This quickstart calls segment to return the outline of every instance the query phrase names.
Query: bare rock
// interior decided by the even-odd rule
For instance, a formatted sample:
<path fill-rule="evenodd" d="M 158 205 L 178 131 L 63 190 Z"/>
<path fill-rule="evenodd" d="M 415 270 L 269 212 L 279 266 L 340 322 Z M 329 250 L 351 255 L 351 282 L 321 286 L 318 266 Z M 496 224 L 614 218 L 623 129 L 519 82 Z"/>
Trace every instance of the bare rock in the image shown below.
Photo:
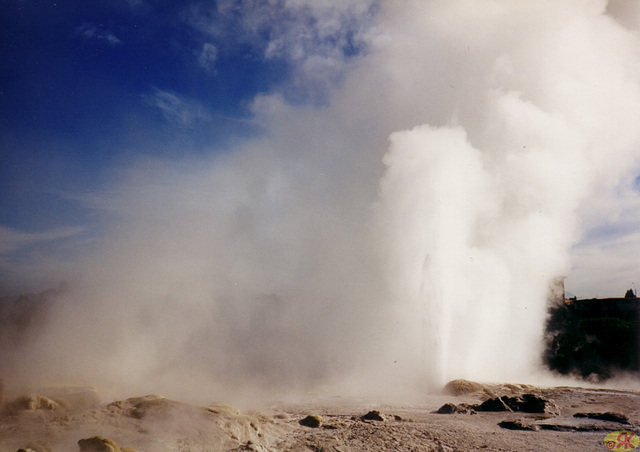
<path fill-rule="evenodd" d="M 122 452 L 120 448 L 115 441 L 101 436 L 96 436 L 88 438 L 79 440 L 78 443 L 81 452 Z"/>
<path fill-rule="evenodd" d="M 454 414 L 458 413 L 465 414 L 475 414 L 475 410 L 467 405 L 463 404 L 458 405 L 451 403 L 446 403 L 435 412 L 438 414 Z"/>
<path fill-rule="evenodd" d="M 560 422 L 554 423 L 539 423 L 538 425 L 540 429 L 544 430 L 564 432 L 584 432 L 607 431 L 611 431 L 610 426 L 589 424 L 581 425 L 574 425 L 566 423 Z"/>
<path fill-rule="evenodd" d="M 7 405 L 6 409 L 10 412 L 25 411 L 48 410 L 56 410 L 60 405 L 56 402 L 46 397 L 36 394 L 32 394 L 27 396 L 21 396 L 15 399 Z"/>
<path fill-rule="evenodd" d="M 508 402 L 508 397 L 499 397 L 488 399 L 479 405 L 474 406 L 474 409 L 478 411 L 496 412 L 503 411 L 514 411 Z"/>
<path fill-rule="evenodd" d="M 523 394 L 522 396 L 512 397 L 502 396 L 489 399 L 478 405 L 472 407 L 478 411 L 504 411 L 534 413 L 559 414 L 559 409 L 553 401 L 531 394 Z"/>
<path fill-rule="evenodd" d="M 382 421 L 386 421 L 384 417 L 380 412 L 376 410 L 372 410 L 367 413 L 360 418 L 363 420 Z"/>
<path fill-rule="evenodd" d="M 456 379 L 458 380 L 453 380 L 446 384 L 443 390 L 444 393 L 455 396 L 467 395 L 471 394 L 480 393 L 484 393 L 486 390 L 485 385 L 479 383 L 466 380 L 462 379 Z"/>
<path fill-rule="evenodd" d="M 519 399 L 518 405 L 519 411 L 530 413 L 560 414 L 559 408 L 552 400 L 531 394 L 523 394 Z"/>
<path fill-rule="evenodd" d="M 456 404 L 451 403 L 447 403 L 442 406 L 435 412 L 438 414 L 453 414 L 458 412 L 457 408 L 458 408 Z"/>
<path fill-rule="evenodd" d="M 26 448 L 22 448 L 17 451 L 19 452 L 52 452 L 52 450 L 50 447 L 34 442 L 30 442 Z"/>
<path fill-rule="evenodd" d="M 206 407 L 208 411 L 214 414 L 224 414 L 234 416 L 238 416 L 240 413 L 240 411 L 234 407 L 228 404 L 221 402 L 216 402 Z"/>
<path fill-rule="evenodd" d="M 451 381 L 444 386 L 443 393 L 455 396 L 476 396 L 480 397 L 487 396 L 495 399 L 498 395 L 519 396 L 526 392 L 533 392 L 538 389 L 534 386 L 523 384 L 512 384 L 506 383 L 500 384 L 480 383 L 462 379 L 459 379 Z"/>
<path fill-rule="evenodd" d="M 95 408 L 102 404 L 100 398 L 96 390 L 90 387 L 70 386 L 60 386 L 58 387 L 48 387 L 42 389 L 41 394 L 52 400 L 56 401 L 60 406 L 62 408 L 81 409 Z"/>
<path fill-rule="evenodd" d="M 113 402 L 107 406 L 112 409 L 122 410 L 126 416 L 136 419 L 141 419 L 150 414 L 155 414 L 163 412 L 170 405 L 170 401 L 158 394 L 152 394 L 147 396 L 130 398 L 125 400 Z"/>
<path fill-rule="evenodd" d="M 612 412 L 606 412 L 604 413 L 578 413 L 574 414 L 574 417 L 579 418 L 586 418 L 605 421 L 615 422 L 623 424 L 629 424 L 628 418 L 624 415 Z"/>
<path fill-rule="evenodd" d="M 526 422 L 520 419 L 515 419 L 511 420 L 505 420 L 497 424 L 502 428 L 510 430 L 520 430 L 537 431 L 540 429 L 537 425 Z"/>
<path fill-rule="evenodd" d="M 318 415 L 309 415 L 299 421 L 299 424 L 308 427 L 313 428 L 317 428 L 321 426 L 323 421 L 322 417 Z"/>

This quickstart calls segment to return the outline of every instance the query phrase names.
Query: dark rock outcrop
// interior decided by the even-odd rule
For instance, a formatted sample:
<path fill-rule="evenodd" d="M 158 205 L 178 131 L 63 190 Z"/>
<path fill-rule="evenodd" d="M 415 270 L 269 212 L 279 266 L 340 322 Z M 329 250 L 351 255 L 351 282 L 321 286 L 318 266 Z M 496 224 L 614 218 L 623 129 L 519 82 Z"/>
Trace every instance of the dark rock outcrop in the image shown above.
<path fill-rule="evenodd" d="M 444 405 L 435 412 L 439 414 L 446 414 L 463 413 L 474 414 L 477 412 L 516 412 L 546 414 L 559 414 L 559 409 L 553 401 L 531 394 L 524 394 L 516 397 L 501 396 L 488 399 L 480 404 L 473 405 L 463 404 L 457 405 L 450 403 Z"/>
<path fill-rule="evenodd" d="M 446 403 L 435 412 L 438 414 L 454 414 L 458 413 L 467 414 L 475 414 L 475 410 L 467 405 L 463 404 L 458 405 L 451 403 Z"/>
<path fill-rule="evenodd" d="M 621 414 L 610 412 L 606 412 L 604 413 L 578 413 L 574 414 L 574 417 L 579 418 L 586 418 L 605 421 L 615 422 L 623 424 L 629 424 L 627 417 Z"/>
<path fill-rule="evenodd" d="M 535 413 L 558 414 L 559 410 L 555 403 L 548 399 L 531 394 L 525 394 L 515 397 L 500 396 L 495 398 L 489 399 L 479 405 L 472 406 L 475 411 L 508 411 L 530 413 Z"/>
<path fill-rule="evenodd" d="M 372 410 L 367 413 L 360 418 L 363 420 L 384 421 L 386 421 L 384 417 L 380 412 L 376 410 Z"/>
<path fill-rule="evenodd" d="M 501 421 L 498 425 L 502 428 L 510 430 L 519 430 L 538 431 L 539 427 L 534 424 L 526 422 L 520 419 L 515 419 L 511 420 L 507 420 Z"/>
<path fill-rule="evenodd" d="M 308 427 L 313 428 L 317 428 L 321 426 L 323 421 L 322 417 L 318 415 L 309 415 L 299 421 L 299 424 Z"/>

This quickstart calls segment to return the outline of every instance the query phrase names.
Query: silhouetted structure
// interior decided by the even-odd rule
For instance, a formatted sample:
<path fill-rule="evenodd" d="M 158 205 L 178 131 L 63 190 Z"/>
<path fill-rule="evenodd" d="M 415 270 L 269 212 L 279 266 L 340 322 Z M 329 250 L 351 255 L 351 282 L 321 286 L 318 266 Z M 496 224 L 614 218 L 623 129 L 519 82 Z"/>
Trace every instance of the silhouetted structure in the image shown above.
<path fill-rule="evenodd" d="M 581 377 L 601 380 L 609 378 L 619 371 L 627 371 L 636 372 L 640 371 L 639 355 L 640 347 L 640 301 L 630 289 L 623 298 L 587 299 L 565 299 L 560 302 L 557 296 L 550 296 L 549 316 L 546 329 L 547 337 L 544 360 L 548 367 L 562 374 L 575 374 Z"/>

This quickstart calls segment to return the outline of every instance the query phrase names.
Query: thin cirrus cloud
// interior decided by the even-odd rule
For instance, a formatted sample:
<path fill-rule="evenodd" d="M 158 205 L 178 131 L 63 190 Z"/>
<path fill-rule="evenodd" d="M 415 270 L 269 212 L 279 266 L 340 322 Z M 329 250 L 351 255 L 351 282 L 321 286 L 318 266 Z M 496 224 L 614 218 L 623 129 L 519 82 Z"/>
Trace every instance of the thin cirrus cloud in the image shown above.
<path fill-rule="evenodd" d="M 208 73 L 213 73 L 218 54 L 216 46 L 208 42 L 203 44 L 202 48 L 198 55 L 198 62 L 201 67 Z"/>
<path fill-rule="evenodd" d="M 172 92 L 154 88 L 151 93 L 143 94 L 142 99 L 146 104 L 157 108 L 168 122 L 187 128 L 192 128 L 197 122 L 205 122 L 210 120 L 210 116 L 205 107 L 195 100 L 190 100 Z"/>
<path fill-rule="evenodd" d="M 74 227 L 58 228 L 36 233 L 31 233 L 18 230 L 11 228 L 0 226 L 0 254 L 12 253 L 22 247 L 37 243 L 41 244 L 46 242 L 75 237 L 86 230 L 82 227 Z"/>
<path fill-rule="evenodd" d="M 106 43 L 111 45 L 115 45 L 122 44 L 122 41 L 110 31 L 105 29 L 101 26 L 97 26 L 92 23 L 86 22 L 76 28 L 76 33 L 83 38 L 87 40 L 98 40 Z"/>
<path fill-rule="evenodd" d="M 68 267 L 68 263 L 62 262 L 59 256 L 66 251 L 73 253 L 79 248 L 86 248 L 91 240 L 86 237 L 87 228 L 83 226 L 71 226 L 44 230 L 40 232 L 27 232 L 4 226 L 0 226 L 0 273 L 2 277 L 0 284 L 5 294 L 18 293 L 31 293 L 34 287 L 53 287 L 61 282 L 65 277 Z M 56 249 L 57 257 L 52 256 L 50 249 Z M 24 275 L 30 275 L 29 281 L 25 282 Z"/>

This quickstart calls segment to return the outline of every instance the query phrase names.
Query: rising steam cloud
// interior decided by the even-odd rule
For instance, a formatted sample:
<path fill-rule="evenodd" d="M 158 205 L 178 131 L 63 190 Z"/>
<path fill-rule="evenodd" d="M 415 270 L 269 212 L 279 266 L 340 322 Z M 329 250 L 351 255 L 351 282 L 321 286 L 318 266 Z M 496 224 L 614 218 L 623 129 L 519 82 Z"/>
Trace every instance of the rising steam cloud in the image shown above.
<path fill-rule="evenodd" d="M 77 380 L 168 392 L 180 396 L 252 388 L 309 386 L 367 373 L 369 381 L 439 385 L 450 379 L 528 380 L 538 369 L 549 282 L 571 270 L 570 249 L 601 215 L 616 215 L 608 202 L 638 163 L 640 107 L 637 24 L 615 18 L 622 3 L 565 0 L 534 2 L 385 1 L 362 38 L 369 48 L 365 55 L 340 62 L 344 75 L 331 87 L 324 107 L 291 106 L 277 93 L 255 98 L 254 113 L 266 134 L 223 155 L 178 163 L 146 159 L 121 171 L 104 192 L 84 200 L 103 215 L 106 230 L 99 253 L 84 257 L 66 276 L 73 290 L 53 308 L 46 326 L 0 365 L 2 374 L 35 382 Z"/>

